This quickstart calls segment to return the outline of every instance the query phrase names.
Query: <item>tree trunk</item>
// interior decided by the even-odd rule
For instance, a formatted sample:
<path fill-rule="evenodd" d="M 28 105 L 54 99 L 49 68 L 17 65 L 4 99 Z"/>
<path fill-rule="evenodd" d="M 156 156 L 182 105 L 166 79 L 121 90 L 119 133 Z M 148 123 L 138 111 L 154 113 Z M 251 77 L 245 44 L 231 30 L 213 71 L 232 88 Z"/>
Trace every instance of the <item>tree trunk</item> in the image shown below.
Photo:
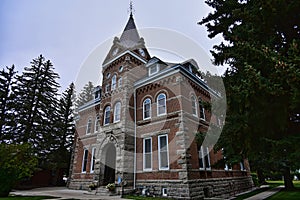
<path fill-rule="evenodd" d="M 285 167 L 284 170 L 284 181 L 285 189 L 288 190 L 294 189 L 294 186 L 292 180 L 293 180 L 290 172 L 290 168 L 289 167 Z"/>
<path fill-rule="evenodd" d="M 262 170 L 258 169 L 257 171 L 258 181 L 260 185 L 262 185 L 266 183 L 265 178 L 265 177 Z"/>

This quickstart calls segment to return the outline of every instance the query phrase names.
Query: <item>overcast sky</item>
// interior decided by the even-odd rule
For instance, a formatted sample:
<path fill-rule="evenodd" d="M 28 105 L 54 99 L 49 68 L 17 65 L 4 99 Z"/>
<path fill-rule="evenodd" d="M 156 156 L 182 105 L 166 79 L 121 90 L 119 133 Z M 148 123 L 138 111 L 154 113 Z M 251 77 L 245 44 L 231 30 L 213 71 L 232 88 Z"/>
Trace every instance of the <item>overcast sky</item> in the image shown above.
<path fill-rule="evenodd" d="M 86 59 L 93 50 L 104 42 L 122 32 L 127 22 L 129 14 L 129 0 L 111 0 L 107 1 L 101 0 L 0 0 L 0 66 L 1 68 L 15 64 L 20 72 L 24 66 L 28 66 L 31 60 L 42 54 L 53 63 L 56 70 L 60 75 L 61 80 L 59 80 L 63 90 L 72 82 L 76 80 L 77 75 Z M 206 27 L 197 25 L 197 22 L 207 15 L 211 10 L 204 2 L 204 0 L 154 0 L 148 1 L 134 0 L 134 17 L 136 25 L 140 29 L 152 27 L 173 30 L 183 34 L 193 40 L 204 49 L 207 55 L 211 56 L 209 52 L 213 45 L 220 42 L 220 38 L 212 40 L 207 37 Z M 102 60 L 97 67 L 101 67 Z M 144 37 L 147 46 L 147 38 Z"/>

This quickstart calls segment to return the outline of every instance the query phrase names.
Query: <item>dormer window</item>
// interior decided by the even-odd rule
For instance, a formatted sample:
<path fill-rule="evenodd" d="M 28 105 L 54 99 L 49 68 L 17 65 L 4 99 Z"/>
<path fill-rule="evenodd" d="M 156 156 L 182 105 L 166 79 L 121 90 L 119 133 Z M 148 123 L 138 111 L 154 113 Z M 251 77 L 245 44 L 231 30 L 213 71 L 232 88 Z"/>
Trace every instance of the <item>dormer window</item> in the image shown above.
<path fill-rule="evenodd" d="M 159 65 L 157 64 L 150 66 L 149 69 L 149 76 L 153 75 L 157 73 L 158 73 L 159 69 Z"/>

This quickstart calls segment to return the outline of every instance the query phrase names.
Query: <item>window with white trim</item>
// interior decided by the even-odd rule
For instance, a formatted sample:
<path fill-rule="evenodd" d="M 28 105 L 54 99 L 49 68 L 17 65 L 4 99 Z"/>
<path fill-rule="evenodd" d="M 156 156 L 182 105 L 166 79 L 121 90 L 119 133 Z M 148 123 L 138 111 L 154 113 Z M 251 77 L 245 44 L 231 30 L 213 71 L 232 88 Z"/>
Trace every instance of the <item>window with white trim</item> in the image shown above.
<path fill-rule="evenodd" d="M 168 197 L 167 192 L 167 188 L 162 188 L 162 196 L 166 197 L 167 195 Z"/>
<path fill-rule="evenodd" d="M 200 97 L 199 101 L 199 105 L 200 115 L 200 119 L 206 120 L 205 119 L 205 111 L 203 103 L 203 101 Z"/>
<path fill-rule="evenodd" d="M 87 123 L 86 134 L 90 134 L 91 132 L 92 124 L 92 120 L 93 119 L 89 118 Z"/>
<path fill-rule="evenodd" d="M 157 114 L 158 116 L 166 114 L 166 95 L 163 93 L 162 93 L 158 95 L 157 100 Z"/>
<path fill-rule="evenodd" d="M 157 64 L 150 66 L 149 69 L 149 76 L 153 75 L 157 73 L 158 73 L 159 69 L 159 65 Z"/>
<path fill-rule="evenodd" d="M 241 172 L 242 171 L 246 171 L 245 164 L 244 165 L 244 160 L 241 160 L 240 165 Z"/>
<path fill-rule="evenodd" d="M 99 132 L 100 128 L 100 120 L 98 115 L 95 120 L 95 125 L 94 132 Z"/>
<path fill-rule="evenodd" d="M 224 157 L 225 152 L 224 148 L 222 148 L 222 152 L 225 165 L 224 169 L 225 171 L 232 170 L 232 166 L 230 162 L 229 164 L 225 155 Z"/>
<path fill-rule="evenodd" d="M 158 140 L 159 160 L 159 170 L 168 170 L 169 168 L 169 163 L 168 146 L 168 136 L 166 135 L 160 135 L 159 137 L 158 135 Z"/>
<path fill-rule="evenodd" d="M 199 166 L 200 170 L 209 170 L 211 169 L 210 162 L 209 148 L 204 146 L 201 146 L 199 149 L 198 156 L 199 154 Z"/>
<path fill-rule="evenodd" d="M 151 118 L 151 99 L 148 98 L 144 100 L 143 105 L 143 118 L 144 120 L 147 119 Z"/>
<path fill-rule="evenodd" d="M 96 147 L 94 147 L 92 148 L 91 163 L 90 172 L 93 173 L 95 168 L 94 169 L 95 163 L 95 157 L 96 151 Z"/>
<path fill-rule="evenodd" d="M 120 121 L 121 111 L 121 104 L 122 103 L 118 102 L 115 104 L 114 111 L 114 122 L 119 122 Z"/>
<path fill-rule="evenodd" d="M 195 116 L 197 116 L 197 105 L 195 96 L 193 96 L 191 97 L 192 109 L 192 114 Z"/>
<path fill-rule="evenodd" d="M 152 170 L 152 138 L 145 138 L 143 141 L 143 169 L 146 170 Z"/>
<path fill-rule="evenodd" d="M 116 89 L 116 79 L 117 81 L 116 75 L 113 75 L 111 83 L 111 89 L 112 91 Z"/>
<path fill-rule="evenodd" d="M 121 76 L 118 80 L 118 88 L 121 88 L 122 86 L 122 78 Z"/>
<path fill-rule="evenodd" d="M 110 122 L 110 109 L 111 111 L 110 106 L 106 106 L 104 113 L 104 125 L 108 125 Z"/>
<path fill-rule="evenodd" d="M 82 173 L 86 173 L 87 168 L 88 156 L 88 149 L 84 148 L 83 154 L 82 167 Z"/>

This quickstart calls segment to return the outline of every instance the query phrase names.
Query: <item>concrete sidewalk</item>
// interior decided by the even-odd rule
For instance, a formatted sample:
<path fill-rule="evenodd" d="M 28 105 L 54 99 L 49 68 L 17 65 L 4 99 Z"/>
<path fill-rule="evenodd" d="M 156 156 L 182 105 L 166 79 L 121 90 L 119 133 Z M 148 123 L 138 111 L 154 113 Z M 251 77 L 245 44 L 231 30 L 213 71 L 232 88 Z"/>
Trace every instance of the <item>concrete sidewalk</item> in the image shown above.
<path fill-rule="evenodd" d="M 267 198 L 280 191 L 280 190 L 284 188 L 284 186 L 282 185 L 277 187 L 276 187 L 260 193 L 253 196 L 245 199 L 246 200 L 262 200 Z"/>
<path fill-rule="evenodd" d="M 119 196 L 99 196 L 89 192 L 85 190 L 72 190 L 65 187 L 46 187 L 42 188 L 37 188 L 30 190 L 16 190 L 11 192 L 10 194 L 13 195 L 32 196 L 49 196 L 56 197 L 60 200 L 65 199 L 73 199 L 88 200 L 92 199 L 105 200 L 118 200 L 123 199 Z M 51 199 L 54 200 L 56 199 Z"/>

